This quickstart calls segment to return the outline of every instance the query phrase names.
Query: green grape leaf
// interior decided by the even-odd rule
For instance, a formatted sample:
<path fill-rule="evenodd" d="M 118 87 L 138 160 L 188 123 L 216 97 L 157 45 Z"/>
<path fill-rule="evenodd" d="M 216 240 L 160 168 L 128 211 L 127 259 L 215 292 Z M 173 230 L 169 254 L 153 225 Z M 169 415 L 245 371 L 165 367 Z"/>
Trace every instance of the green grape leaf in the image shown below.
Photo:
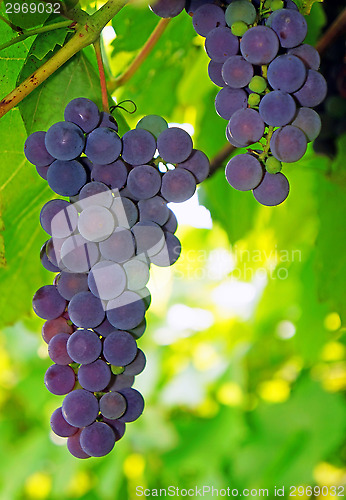
<path fill-rule="evenodd" d="M 78 97 L 86 97 L 92 100 L 101 108 L 101 96 L 99 78 L 94 69 L 93 65 L 89 60 L 84 51 L 81 51 L 51 76 L 36 89 L 24 100 L 18 105 L 28 134 L 38 130 L 47 130 L 53 123 L 63 120 L 63 111 L 69 101 Z M 38 67 L 48 59 L 54 53 L 50 52 L 41 62 L 30 53 L 27 60 L 18 78 L 18 84 L 35 71 Z M 120 134 L 129 129 L 120 112 L 115 112 L 114 117 L 118 122 Z"/>
<path fill-rule="evenodd" d="M 42 60 L 49 52 L 54 50 L 57 45 L 63 46 L 67 36 L 68 32 L 66 28 L 61 28 L 56 30 L 45 33 L 39 34 L 35 39 L 33 44 L 31 48 L 31 55 L 34 55 L 37 59 Z"/>
<path fill-rule="evenodd" d="M 321 3 L 325 0 L 294 0 L 299 9 L 300 12 L 304 15 L 309 15 L 311 11 L 311 9 L 314 3 Z"/>

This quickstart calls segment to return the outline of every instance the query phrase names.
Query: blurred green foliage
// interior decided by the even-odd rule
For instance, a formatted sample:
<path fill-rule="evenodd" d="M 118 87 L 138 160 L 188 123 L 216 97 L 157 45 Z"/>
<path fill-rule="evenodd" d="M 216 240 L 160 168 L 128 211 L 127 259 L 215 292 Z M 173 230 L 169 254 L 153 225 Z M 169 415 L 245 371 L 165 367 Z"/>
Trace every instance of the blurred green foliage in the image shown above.
<path fill-rule="evenodd" d="M 274 487 L 285 487 L 303 485 L 340 485 L 345 483 L 345 409 L 341 393 L 346 387 L 345 350 L 345 165 L 346 136 L 339 137 L 339 154 L 335 161 L 315 154 L 311 147 L 301 161 L 284 167 L 292 188 L 287 202 L 273 209 L 258 205 L 250 193 L 238 193 L 228 187 L 221 167 L 198 191 L 200 202 L 210 211 L 213 227 L 208 229 L 191 207 L 190 224 L 182 223 L 177 231 L 183 245 L 183 254 L 172 270 L 154 269 L 149 286 L 154 297 L 148 316 L 148 330 L 139 343 L 148 358 L 147 368 L 135 384 L 146 398 L 146 409 L 141 419 L 127 427 L 127 433 L 107 458 L 79 461 L 68 454 L 64 440 L 52 436 L 49 425 L 50 414 L 63 399 L 47 393 L 42 380 L 49 363 L 46 346 L 40 336 L 42 322 L 31 312 L 31 300 L 34 290 L 53 279 L 39 264 L 39 250 L 46 238 L 37 221 L 41 207 L 51 196 L 50 190 L 22 155 L 25 134 L 44 129 L 62 118 L 64 105 L 75 96 L 88 96 L 101 105 L 95 58 L 90 47 L 69 62 L 0 121 L 1 137 L 0 203 L 2 238 L 0 242 L 0 436 L 0 500 L 71 499 L 105 500 L 138 498 L 135 487 L 152 488 L 212 486 L 216 488 L 269 488 L 269 497 L 274 498 Z M 194 144 L 212 157 L 225 145 L 224 121 L 215 114 L 213 103 L 217 90 L 207 77 L 207 60 L 202 39 L 194 34 L 189 17 L 183 14 L 171 21 L 155 48 L 128 83 L 114 92 L 115 100 L 131 99 L 137 103 L 138 113 L 124 117 L 117 113 L 123 131 L 147 113 L 162 114 L 171 123 L 188 123 L 194 127 Z M 107 72 L 116 77 L 124 72 L 159 21 L 149 9 L 129 5 L 121 11 L 103 33 Z M 59 33 L 40 42 L 40 35 L 0 52 L 1 88 L 3 96 L 58 47 L 65 37 Z M 316 43 L 324 23 L 323 6 L 314 3 L 310 21 L 310 43 Z M 15 18 L 11 19 L 26 28 L 47 21 L 46 17 Z M 9 27 L 1 23 L 0 44 L 13 36 Z M 96 3 L 82 3 L 92 12 Z"/>

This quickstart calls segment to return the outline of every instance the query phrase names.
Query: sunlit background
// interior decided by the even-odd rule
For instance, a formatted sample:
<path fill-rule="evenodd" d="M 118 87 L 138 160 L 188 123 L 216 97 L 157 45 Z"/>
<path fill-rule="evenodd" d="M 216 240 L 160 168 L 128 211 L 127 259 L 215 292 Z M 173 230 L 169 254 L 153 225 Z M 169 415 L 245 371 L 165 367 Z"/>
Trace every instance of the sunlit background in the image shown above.
<path fill-rule="evenodd" d="M 12 282 L 2 269 L 1 294 L 9 294 L 9 281 L 20 313 L 16 314 L 11 301 L 11 327 L 5 319 L 0 330 L 0 500 L 72 499 L 109 500 L 137 499 L 136 488 L 193 488 L 208 485 L 220 489 L 269 488 L 269 498 L 274 498 L 274 487 L 286 488 L 285 499 L 291 486 L 340 486 L 346 483 L 345 408 L 342 392 L 346 389 L 345 344 L 345 236 L 345 136 L 339 140 L 339 154 L 334 162 L 309 150 L 302 161 L 285 167 L 292 188 L 288 200 L 278 208 L 260 207 L 250 193 L 236 193 L 226 184 L 222 166 L 186 204 L 170 204 L 179 221 L 178 233 L 184 252 L 172 269 L 152 268 L 149 286 L 152 295 L 147 331 L 137 344 L 147 355 L 147 366 L 134 385 L 145 396 L 146 408 L 140 420 L 128 425 L 125 435 L 107 458 L 79 460 L 67 453 L 66 440 L 52 434 L 49 424 L 50 415 L 64 398 L 51 395 L 44 387 L 43 376 L 50 363 L 40 331 L 43 323 L 31 311 L 30 294 L 53 278 L 40 269 L 39 250 L 46 237 L 38 228 L 27 251 L 12 263 Z M 204 150 L 211 158 L 224 146 L 224 121 L 215 114 L 212 104 L 217 90 L 207 77 L 207 62 L 202 39 L 194 34 L 187 14 L 173 20 L 150 56 L 127 84 L 114 92 L 115 102 L 131 98 L 139 109 L 135 115 L 122 114 L 132 127 L 145 113 L 157 113 L 193 134 L 195 146 Z M 126 7 L 102 33 L 107 71 L 116 77 L 126 69 L 157 23 L 157 17 L 146 9 Z M 49 190 L 27 164 L 27 174 L 40 192 L 30 214 L 37 226 L 40 207 L 50 196 Z M 325 23 L 323 8 L 315 3 L 310 20 L 311 43 L 315 43 Z M 60 104 L 50 122 L 58 121 L 64 105 Z M 23 282 L 28 293 L 16 294 Z M 332 499 L 329 493 L 314 497 Z"/>

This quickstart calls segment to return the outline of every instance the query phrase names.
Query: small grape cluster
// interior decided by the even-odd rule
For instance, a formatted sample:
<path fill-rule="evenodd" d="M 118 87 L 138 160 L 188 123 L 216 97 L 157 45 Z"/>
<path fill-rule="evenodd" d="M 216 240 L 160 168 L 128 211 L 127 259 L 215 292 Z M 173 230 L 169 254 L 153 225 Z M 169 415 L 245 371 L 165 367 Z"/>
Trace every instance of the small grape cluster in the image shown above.
<path fill-rule="evenodd" d="M 327 92 L 326 80 L 318 71 L 321 59 L 315 48 L 303 42 L 307 33 L 307 22 L 292 0 L 227 0 L 193 0 L 180 3 L 180 12 L 184 7 L 193 18 L 193 25 L 196 32 L 205 38 L 205 48 L 210 60 L 208 71 L 210 79 L 218 86 L 222 87 L 215 98 L 215 107 L 218 114 L 227 121 L 226 138 L 236 148 L 252 146 L 247 152 L 233 157 L 226 166 L 226 179 L 232 187 L 243 191 L 252 190 L 257 201 L 263 205 L 274 206 L 283 202 L 289 194 L 289 182 L 281 172 L 283 162 L 295 162 L 304 156 L 308 144 L 317 137 L 321 128 L 321 120 L 313 108 L 323 101 Z M 168 0 L 160 0 L 150 8 L 158 15 L 165 17 L 176 14 L 177 10 L 170 7 L 175 3 Z"/>
<path fill-rule="evenodd" d="M 52 284 L 41 287 L 33 296 L 33 309 L 38 316 L 46 320 L 41 333 L 53 363 L 45 373 L 45 385 L 52 394 L 65 395 L 62 405 L 51 416 L 51 428 L 59 436 L 68 438 L 67 445 L 71 454 L 78 458 L 98 457 L 108 454 L 124 433 L 126 423 L 135 421 L 143 413 L 144 403 L 142 395 L 132 387 L 135 376 L 142 372 L 146 363 L 145 355 L 136 345 L 146 328 L 145 313 L 152 300 L 147 285 L 151 264 L 164 267 L 172 265 L 180 256 L 181 246 L 176 235 L 177 219 L 166 203 L 187 201 L 194 193 L 197 185 L 209 175 L 209 161 L 202 151 L 194 149 L 190 134 L 177 127 L 169 128 L 167 122 L 158 115 L 147 115 L 138 122 L 136 128 L 127 132 L 120 138 L 117 124 L 111 114 L 100 112 L 95 103 L 85 98 L 77 98 L 68 103 L 64 113 L 65 121 L 55 123 L 46 131 L 33 132 L 26 140 L 24 150 L 26 156 L 55 193 L 68 199 L 53 199 L 44 205 L 40 214 L 40 225 L 50 236 L 41 249 L 41 263 L 47 270 L 57 273 Z"/>

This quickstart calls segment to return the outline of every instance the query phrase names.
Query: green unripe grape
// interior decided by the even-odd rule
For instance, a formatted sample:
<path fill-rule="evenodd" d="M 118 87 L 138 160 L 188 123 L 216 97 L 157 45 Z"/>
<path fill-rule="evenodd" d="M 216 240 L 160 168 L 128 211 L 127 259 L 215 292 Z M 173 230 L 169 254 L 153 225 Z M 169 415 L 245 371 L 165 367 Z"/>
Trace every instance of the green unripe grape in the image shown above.
<path fill-rule="evenodd" d="M 124 372 L 124 367 L 122 367 L 111 365 L 111 370 L 114 375 L 118 375 Z"/>
<path fill-rule="evenodd" d="M 280 172 L 282 169 L 282 163 L 277 159 L 273 156 L 269 156 L 271 157 L 268 157 L 265 163 L 265 166 L 268 173 L 274 174 Z"/>
<path fill-rule="evenodd" d="M 284 2 L 281 0 L 272 0 L 271 5 L 270 7 L 272 11 L 278 10 L 284 8 Z"/>
<path fill-rule="evenodd" d="M 249 28 L 247 24 L 242 21 L 237 21 L 231 25 L 231 30 L 233 34 L 234 35 L 240 37 L 244 35 L 244 34 Z"/>
<path fill-rule="evenodd" d="M 250 90 L 259 94 L 264 92 L 267 87 L 267 83 L 266 79 L 260 76 L 257 75 L 253 77 L 250 82 L 249 85 Z"/>
<path fill-rule="evenodd" d="M 253 4 L 247 0 L 235 0 L 228 6 L 225 12 L 225 19 L 228 26 L 231 27 L 234 23 L 238 21 L 242 21 L 248 25 L 253 24 L 256 18 L 256 10 Z"/>
<path fill-rule="evenodd" d="M 144 117 L 137 123 L 136 128 L 141 129 L 143 129 L 149 131 L 157 139 L 161 132 L 168 128 L 168 125 L 165 119 L 160 116 L 156 115 L 148 115 Z"/>
<path fill-rule="evenodd" d="M 271 6 L 272 0 L 266 0 L 264 4 L 264 8 L 266 9 L 269 9 Z"/>
<path fill-rule="evenodd" d="M 251 93 L 248 98 L 248 103 L 250 107 L 253 107 L 258 105 L 260 101 L 260 96 L 256 93 Z"/>

